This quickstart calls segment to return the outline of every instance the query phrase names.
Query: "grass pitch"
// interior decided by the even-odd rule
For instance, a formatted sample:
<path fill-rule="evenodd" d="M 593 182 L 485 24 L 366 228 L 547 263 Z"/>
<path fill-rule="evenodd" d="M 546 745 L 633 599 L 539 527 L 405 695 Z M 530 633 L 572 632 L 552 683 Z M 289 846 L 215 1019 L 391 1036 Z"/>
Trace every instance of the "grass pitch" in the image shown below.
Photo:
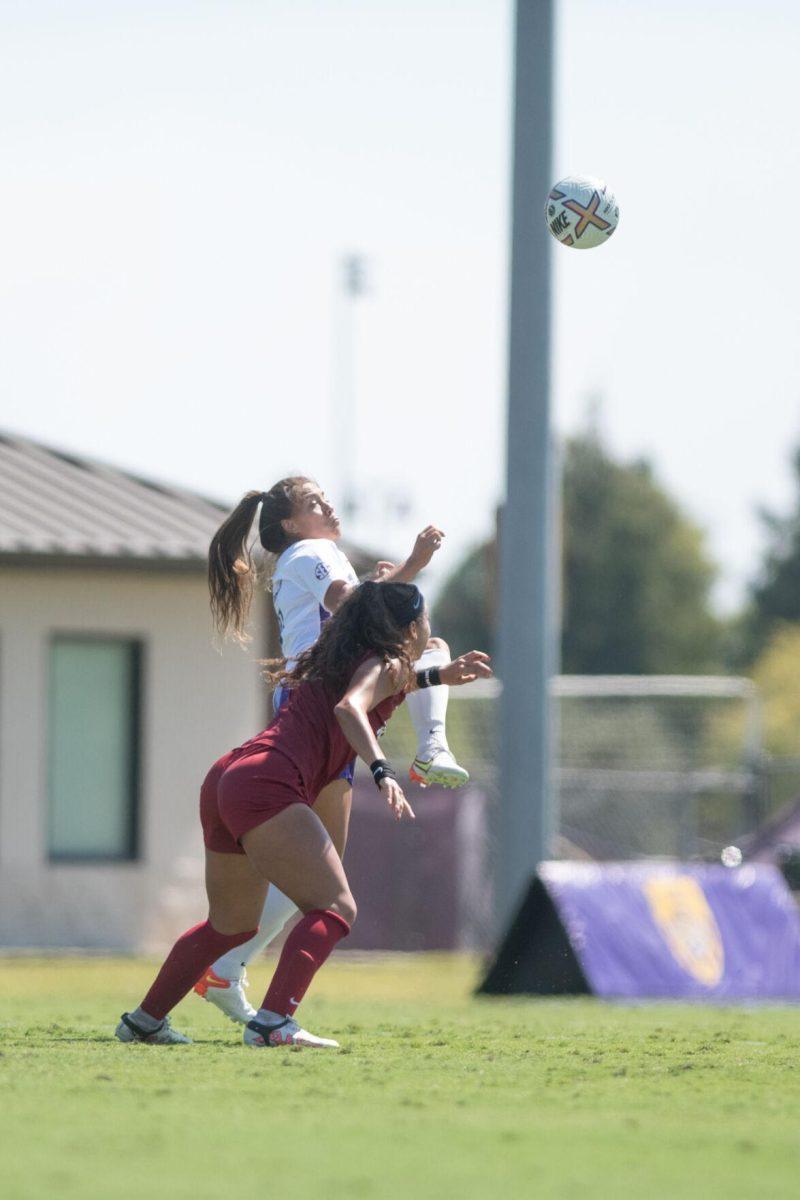
<path fill-rule="evenodd" d="M 5 1200 L 133 1200 L 275 1197 L 281 1200 L 461 1200 L 563 1198 L 795 1198 L 800 1192 L 800 1090 L 798 1013 L 784 1008 L 622 1007 L 590 1001 L 476 1000 L 469 996 L 476 966 L 464 958 L 441 956 L 354 958 L 341 951 L 322 971 L 301 1014 L 310 1029 L 339 1038 L 342 1051 L 248 1050 L 215 1009 L 192 996 L 175 1011 L 174 1024 L 197 1039 L 193 1047 L 120 1046 L 110 1035 L 122 1009 L 136 1005 L 153 974 L 153 962 L 128 959 L 0 959 L 0 1190 Z M 253 971 L 252 997 L 259 997 L 268 972 L 264 963 Z"/>

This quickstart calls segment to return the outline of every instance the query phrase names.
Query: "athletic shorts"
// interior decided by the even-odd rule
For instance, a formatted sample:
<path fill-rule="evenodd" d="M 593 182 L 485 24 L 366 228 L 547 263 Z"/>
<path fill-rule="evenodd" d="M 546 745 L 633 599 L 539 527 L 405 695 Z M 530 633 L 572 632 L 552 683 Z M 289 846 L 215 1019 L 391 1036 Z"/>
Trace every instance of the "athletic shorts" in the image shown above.
<path fill-rule="evenodd" d="M 205 846 L 210 850 L 222 853 L 244 854 L 239 840 L 245 833 L 268 820 L 291 805 L 301 803 L 311 806 L 305 792 L 300 774 L 295 764 L 278 751 L 270 750 L 236 759 L 230 751 L 212 766 L 201 788 L 200 799 L 200 814 Z"/>
<path fill-rule="evenodd" d="M 273 709 L 276 714 L 283 705 L 287 702 L 289 694 L 289 689 L 278 686 L 273 693 Z M 355 756 L 345 767 L 338 777 L 347 781 L 351 787 L 353 786 L 355 765 L 356 760 Z"/>

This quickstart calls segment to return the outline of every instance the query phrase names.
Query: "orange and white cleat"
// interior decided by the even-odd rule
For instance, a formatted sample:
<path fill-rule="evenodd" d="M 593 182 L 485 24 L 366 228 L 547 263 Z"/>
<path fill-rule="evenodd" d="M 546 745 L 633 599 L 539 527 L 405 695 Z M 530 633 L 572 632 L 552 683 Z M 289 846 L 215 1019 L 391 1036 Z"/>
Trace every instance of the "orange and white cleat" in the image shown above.
<path fill-rule="evenodd" d="M 249 1004 L 244 990 L 248 985 L 246 973 L 237 979 L 230 980 L 218 976 L 210 967 L 194 986 L 195 993 L 213 1004 L 232 1021 L 246 1025 L 256 1014 L 256 1010 Z"/>
<path fill-rule="evenodd" d="M 458 764 L 449 750 L 433 746 L 426 753 L 429 757 L 417 756 L 409 770 L 410 779 L 424 787 L 436 785 L 448 788 L 457 788 L 467 783 L 470 777 L 468 772 Z"/>

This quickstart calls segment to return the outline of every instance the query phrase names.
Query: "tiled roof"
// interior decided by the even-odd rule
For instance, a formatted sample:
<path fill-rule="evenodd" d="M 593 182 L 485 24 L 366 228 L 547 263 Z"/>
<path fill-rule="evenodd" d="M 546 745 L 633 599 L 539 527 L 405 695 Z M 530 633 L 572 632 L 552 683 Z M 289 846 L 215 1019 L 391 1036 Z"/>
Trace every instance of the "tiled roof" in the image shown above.
<path fill-rule="evenodd" d="M 32 440 L 0 431 L 0 561 L 114 563 L 204 569 L 210 539 L 232 506 L 177 487 L 157 483 L 89 458 L 53 449 Z M 373 566 L 374 557 L 348 542 L 341 545 L 359 573 Z"/>
<path fill-rule="evenodd" d="M 158 484 L 91 459 L 50 449 L 36 442 L 15 435 L 0 433 L 0 558 L 141 561 L 168 564 L 200 565 L 206 558 L 209 540 L 228 508 L 189 491 Z"/>

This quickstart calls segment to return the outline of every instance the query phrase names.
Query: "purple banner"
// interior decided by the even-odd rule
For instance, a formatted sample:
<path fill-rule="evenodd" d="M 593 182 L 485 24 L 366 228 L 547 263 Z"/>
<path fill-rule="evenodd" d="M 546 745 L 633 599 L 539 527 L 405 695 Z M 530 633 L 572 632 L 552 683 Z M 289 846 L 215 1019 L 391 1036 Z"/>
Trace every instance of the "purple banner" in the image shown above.
<path fill-rule="evenodd" d="M 778 869 L 761 863 L 730 869 L 720 865 L 650 864 L 603 864 L 551 862 L 541 864 L 539 875 L 553 901 L 592 992 L 605 997 L 708 999 L 775 999 L 800 1000 L 800 919 L 795 901 Z"/>

